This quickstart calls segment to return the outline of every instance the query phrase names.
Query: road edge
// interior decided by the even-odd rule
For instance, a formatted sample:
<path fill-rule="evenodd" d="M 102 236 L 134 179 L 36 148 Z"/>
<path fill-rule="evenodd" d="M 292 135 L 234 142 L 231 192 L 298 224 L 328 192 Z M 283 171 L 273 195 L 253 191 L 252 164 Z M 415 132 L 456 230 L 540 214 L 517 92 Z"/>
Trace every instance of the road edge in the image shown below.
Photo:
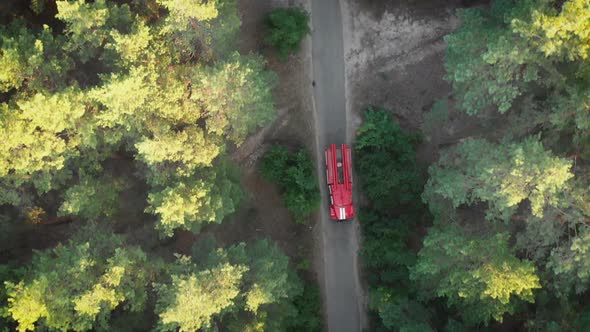
<path fill-rule="evenodd" d="M 305 66 L 306 75 L 309 79 L 307 88 L 310 95 L 314 129 L 316 165 L 316 170 L 319 180 L 324 171 L 322 147 L 319 146 L 319 134 L 317 128 L 318 118 L 315 100 L 313 64 L 313 44 L 311 35 L 306 38 L 302 47 L 307 59 Z M 345 27 L 349 26 L 350 12 L 342 0 L 338 0 L 341 13 L 341 30 L 343 35 L 344 81 L 344 89 L 346 125 L 346 144 L 352 144 L 356 135 L 352 117 L 352 108 L 350 94 L 351 88 L 347 73 L 346 60 L 347 41 L 345 37 L 350 35 L 350 31 Z M 324 271 L 326 266 L 325 262 L 324 247 L 326 240 L 326 230 L 323 226 L 321 215 L 328 215 L 327 205 L 322 202 L 320 208 L 320 213 L 316 218 L 316 227 L 320 232 L 317 249 L 316 270 L 318 274 L 318 282 L 321 282 L 320 292 L 322 297 L 322 315 L 325 323 L 324 328 L 329 332 L 326 290 L 327 284 L 326 275 Z M 366 305 L 367 299 L 364 293 L 365 289 L 361 280 L 361 272 L 359 264 L 359 254 L 361 239 L 360 225 L 357 217 L 354 218 L 353 234 L 355 238 L 353 264 L 355 271 L 354 278 L 358 301 L 359 327 L 360 331 L 367 331 Z M 309 22 L 312 35 L 314 30 L 311 0 L 299 0 L 310 15 Z M 320 192 L 322 197 L 327 197 L 327 192 L 324 185 L 320 182 Z M 358 202 L 358 192 L 355 188 L 353 192 L 355 202 Z"/>
<path fill-rule="evenodd" d="M 351 12 L 346 0 L 339 0 L 341 14 L 341 18 L 343 41 L 343 54 L 344 62 L 345 110 L 347 127 L 346 128 L 346 137 L 347 143 L 353 147 L 356 136 L 356 129 L 355 122 L 353 118 L 354 115 L 351 95 L 352 89 L 347 69 L 347 54 L 350 49 L 350 41 L 352 37 L 352 31 Z M 361 330 L 364 331 L 368 329 L 367 308 L 368 299 L 366 295 L 364 284 L 362 280 L 362 276 L 360 254 L 360 250 L 362 243 L 362 233 L 358 216 L 359 191 L 357 186 L 353 184 L 353 198 L 355 203 L 356 212 L 354 220 L 354 224 L 355 250 L 356 254 L 354 257 L 353 265 L 355 269 L 355 282 L 357 291 L 359 320 Z M 353 169 L 353 181 L 356 177 L 354 175 L 354 166 Z M 354 158 L 354 148 L 353 150 L 353 160 Z"/>
<path fill-rule="evenodd" d="M 299 3 L 309 14 L 309 19 L 310 33 L 305 39 L 302 46 L 302 51 L 308 61 L 305 61 L 304 67 L 306 80 L 303 89 L 308 91 L 308 103 L 311 108 L 313 123 L 314 142 L 313 146 L 316 164 L 316 177 L 320 180 L 323 170 L 321 161 L 323 158 L 321 152 L 322 150 L 319 145 L 319 137 L 317 127 L 318 119 L 315 101 L 313 65 L 313 41 L 311 36 L 314 30 L 311 0 L 300 0 Z M 320 204 L 320 211 L 316 214 L 315 219 L 314 233 L 317 244 L 314 249 L 318 252 L 314 252 L 314 269 L 317 274 L 317 278 L 319 285 L 322 302 L 322 314 L 324 331 L 328 331 L 328 324 L 326 292 L 326 283 L 324 245 L 326 241 L 321 215 L 328 212 L 322 201 Z M 320 197 L 325 197 L 326 193 L 325 188 L 319 180 Z"/>

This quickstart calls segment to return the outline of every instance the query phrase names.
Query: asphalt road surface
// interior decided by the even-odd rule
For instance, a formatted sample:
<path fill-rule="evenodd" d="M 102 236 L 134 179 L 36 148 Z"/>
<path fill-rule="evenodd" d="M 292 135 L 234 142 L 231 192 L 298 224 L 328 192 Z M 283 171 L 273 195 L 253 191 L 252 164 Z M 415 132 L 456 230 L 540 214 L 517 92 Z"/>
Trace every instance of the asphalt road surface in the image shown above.
<path fill-rule="evenodd" d="M 354 225 L 357 221 L 336 222 L 329 219 L 327 204 L 329 200 L 327 196 L 323 151 L 331 143 L 339 144 L 346 143 L 347 116 L 345 98 L 345 89 L 342 24 L 339 0 L 312 0 L 312 20 L 313 24 L 312 43 L 314 94 L 318 151 L 318 167 L 322 192 L 321 226 L 323 239 L 324 283 L 325 308 L 327 316 L 328 332 L 336 332 L 361 331 L 361 319 L 360 310 L 361 290 L 358 279 L 357 258 L 358 243 Z"/>

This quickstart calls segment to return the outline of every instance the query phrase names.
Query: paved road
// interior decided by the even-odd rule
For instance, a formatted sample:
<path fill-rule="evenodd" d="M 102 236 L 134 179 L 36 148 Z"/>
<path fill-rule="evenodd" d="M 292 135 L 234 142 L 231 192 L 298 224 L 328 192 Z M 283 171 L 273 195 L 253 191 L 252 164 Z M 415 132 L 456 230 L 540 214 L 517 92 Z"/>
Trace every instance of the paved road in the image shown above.
<path fill-rule="evenodd" d="M 347 113 L 346 114 L 342 24 L 339 0 L 312 0 L 312 13 L 313 31 L 312 36 L 313 76 L 315 81 L 314 94 L 318 151 L 318 169 L 321 181 L 325 184 L 325 174 L 323 151 L 329 143 L 346 143 Z M 324 256 L 324 289 L 328 328 L 328 332 L 361 332 L 360 297 L 361 292 L 358 280 L 357 257 L 358 245 L 354 222 L 337 223 L 330 220 L 326 204 L 322 204 L 321 222 Z M 328 201 L 325 185 L 322 185 L 323 203 Z"/>

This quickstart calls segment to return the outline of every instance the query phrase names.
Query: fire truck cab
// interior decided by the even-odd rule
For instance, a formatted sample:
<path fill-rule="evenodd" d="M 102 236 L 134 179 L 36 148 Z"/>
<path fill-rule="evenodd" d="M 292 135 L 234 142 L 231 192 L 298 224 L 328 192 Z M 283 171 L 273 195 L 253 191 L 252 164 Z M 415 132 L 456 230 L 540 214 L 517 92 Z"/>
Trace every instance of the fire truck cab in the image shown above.
<path fill-rule="evenodd" d="M 339 150 L 335 144 L 331 144 L 329 148 L 325 150 L 326 176 L 330 199 L 330 219 L 343 221 L 354 217 L 354 211 L 352 197 L 352 172 L 351 149 L 346 144 L 342 144 Z"/>

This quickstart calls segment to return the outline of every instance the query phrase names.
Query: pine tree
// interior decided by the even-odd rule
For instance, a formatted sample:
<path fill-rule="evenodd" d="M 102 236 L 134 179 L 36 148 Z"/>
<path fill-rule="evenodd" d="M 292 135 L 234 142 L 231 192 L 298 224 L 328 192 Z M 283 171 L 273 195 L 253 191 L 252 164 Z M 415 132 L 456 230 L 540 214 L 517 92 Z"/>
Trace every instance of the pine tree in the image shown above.
<path fill-rule="evenodd" d="M 424 189 L 423 199 L 434 209 L 434 215 L 440 214 L 436 205 L 437 197 L 449 200 L 453 208 L 485 201 L 488 205 L 487 217 L 508 220 L 522 201 L 526 200 L 530 202 L 533 215 L 542 217 L 546 204 L 556 204 L 560 193 L 564 191 L 573 175 L 570 171 L 572 161 L 554 156 L 550 151 L 545 150 L 540 142 L 533 138 L 528 138 L 519 143 L 494 144 L 482 139 L 468 139 L 443 154 L 438 162 L 429 169 L 430 178 Z"/>
<path fill-rule="evenodd" d="M 488 324 L 491 319 L 502 321 L 504 313 L 513 313 L 516 308 L 516 299 L 534 302 L 533 291 L 541 287 L 535 268 L 531 262 L 518 259 L 508 247 L 509 234 L 503 233 L 485 237 L 468 235 L 457 225 L 452 224 L 444 226 L 431 228 L 418 255 L 418 260 L 411 274 L 411 278 L 420 284 L 422 293 L 427 297 L 445 297 L 448 305 L 457 308 L 466 322 L 473 325 L 480 323 Z"/>
<path fill-rule="evenodd" d="M 8 311 L 12 318 L 18 322 L 18 331 L 35 330 L 35 326 L 55 330 L 64 330 L 87 331 L 94 327 L 108 329 L 108 319 L 113 310 L 124 307 L 129 311 L 138 312 L 143 310 L 147 299 L 148 273 L 149 266 L 146 256 L 140 248 L 125 246 L 122 237 L 113 234 L 104 227 L 91 226 L 82 229 L 64 245 L 59 245 L 53 249 L 35 253 L 32 262 L 27 267 L 23 279 L 16 283 L 6 282 L 9 306 Z"/>

